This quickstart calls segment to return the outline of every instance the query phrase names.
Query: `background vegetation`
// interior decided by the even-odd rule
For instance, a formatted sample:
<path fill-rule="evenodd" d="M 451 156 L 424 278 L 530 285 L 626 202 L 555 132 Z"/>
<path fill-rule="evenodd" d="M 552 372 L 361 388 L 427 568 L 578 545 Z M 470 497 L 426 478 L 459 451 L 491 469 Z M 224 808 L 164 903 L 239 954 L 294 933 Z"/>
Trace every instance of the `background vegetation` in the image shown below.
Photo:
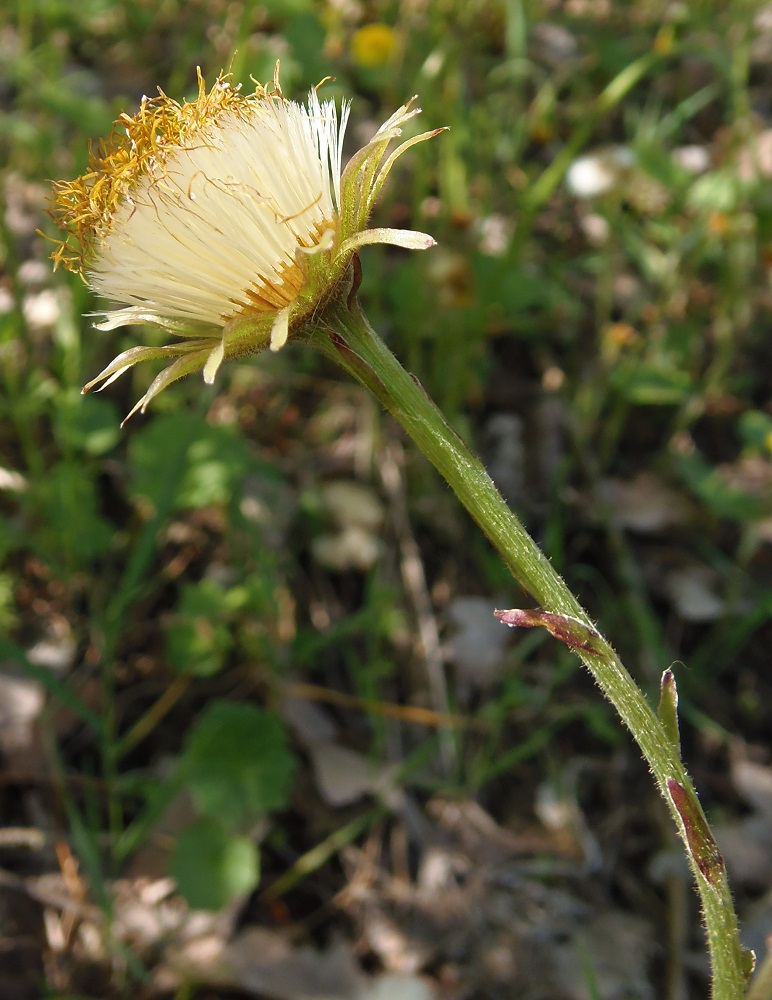
<path fill-rule="evenodd" d="M 367 248 L 361 299 L 373 324 L 487 462 L 494 477 L 643 686 L 655 693 L 662 669 L 676 663 L 686 756 L 731 868 L 749 943 L 759 949 L 772 926 L 772 694 L 769 667 L 772 601 L 772 343 L 768 335 L 772 252 L 772 8 L 760 3 L 575 0 L 334 1 L 16 0 L 0 12 L 0 658 L 0 993 L 15 998 L 387 996 L 630 998 L 704 996 L 704 961 L 696 911 L 677 845 L 638 755 L 569 652 L 539 634 L 514 635 L 492 621 L 491 610 L 527 602 L 447 490 L 367 397 L 299 348 L 229 366 L 210 391 L 197 378 L 175 385 L 121 431 L 120 421 L 152 377 L 143 367 L 96 396 L 79 388 L 138 333 L 97 334 L 86 316 L 96 306 L 81 283 L 51 271 L 40 235 L 50 180 L 82 172 L 88 147 L 146 92 L 193 97 L 196 70 L 268 81 L 279 57 L 284 92 L 299 99 L 326 75 L 325 95 L 352 98 L 351 152 L 412 93 L 420 94 L 423 129 L 449 124 L 450 132 L 399 160 L 378 213 L 380 224 L 429 230 L 440 245 L 423 256 Z"/>

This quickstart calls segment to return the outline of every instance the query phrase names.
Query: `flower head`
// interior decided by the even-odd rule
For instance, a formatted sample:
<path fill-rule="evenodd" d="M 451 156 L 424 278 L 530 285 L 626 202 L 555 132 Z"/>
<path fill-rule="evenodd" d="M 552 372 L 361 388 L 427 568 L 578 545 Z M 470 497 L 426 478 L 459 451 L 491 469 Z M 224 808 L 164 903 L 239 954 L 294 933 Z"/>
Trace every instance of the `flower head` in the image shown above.
<path fill-rule="evenodd" d="M 161 326 L 180 340 L 162 347 L 137 346 L 121 354 L 84 388 L 107 384 L 141 360 L 173 358 L 130 413 L 143 410 L 154 396 L 176 379 L 200 369 L 211 384 L 222 361 L 267 347 L 277 351 L 300 328 L 343 278 L 352 254 L 363 244 L 381 242 L 420 250 L 434 245 L 431 236 L 410 231 L 366 228 L 375 201 L 396 158 L 412 145 L 438 133 L 441 129 L 412 137 L 388 154 L 388 146 L 401 135 L 402 126 L 421 111 L 408 100 L 342 170 L 342 144 L 350 108 L 344 101 L 339 117 L 335 104 L 311 91 L 305 106 L 286 99 L 280 90 L 278 68 L 273 83 L 245 95 L 222 74 L 208 91 L 199 70 L 197 99 L 179 104 L 160 91 L 157 98 L 143 98 L 137 114 L 120 116 L 110 137 L 90 152 L 87 172 L 75 180 L 55 184 L 52 215 L 66 234 L 51 254 L 55 264 L 79 272 L 95 292 L 124 306 L 101 313 L 103 331 L 138 322 Z"/>

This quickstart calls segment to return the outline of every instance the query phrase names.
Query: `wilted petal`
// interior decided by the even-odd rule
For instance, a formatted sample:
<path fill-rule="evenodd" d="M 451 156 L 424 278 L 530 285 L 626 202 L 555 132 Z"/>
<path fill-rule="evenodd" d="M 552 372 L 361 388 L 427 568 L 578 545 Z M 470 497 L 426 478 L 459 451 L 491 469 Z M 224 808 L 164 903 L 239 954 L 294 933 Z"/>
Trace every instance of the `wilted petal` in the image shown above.
<path fill-rule="evenodd" d="M 225 346 L 222 340 L 212 349 L 207 359 L 203 369 L 204 382 L 209 385 L 213 384 L 215 380 L 216 374 L 225 356 Z"/>
<path fill-rule="evenodd" d="M 189 338 L 194 331 L 199 336 L 220 336 L 219 330 L 206 324 L 197 324 L 190 320 L 179 320 L 172 317 L 167 317 L 140 307 L 128 307 L 123 309 L 110 310 L 90 315 L 103 317 L 99 322 L 94 324 L 96 329 L 102 331 L 108 331 L 129 325 L 153 325 L 158 326 L 171 333 Z"/>
<path fill-rule="evenodd" d="M 277 313 L 274 319 L 271 331 L 270 344 L 270 350 L 276 352 L 286 343 L 289 335 L 289 310 L 285 309 Z"/>
<path fill-rule="evenodd" d="M 126 416 L 122 422 L 122 426 L 137 412 L 144 412 L 151 400 L 170 384 L 179 379 L 203 368 L 206 361 L 206 354 L 202 351 L 190 356 L 179 358 L 157 375 L 147 391 Z"/>
<path fill-rule="evenodd" d="M 156 360 L 161 358 L 178 357 L 182 354 L 193 352 L 201 349 L 201 342 L 193 341 L 186 344 L 171 345 L 154 347 L 138 346 L 124 351 L 117 357 L 93 379 L 84 386 L 82 391 L 86 393 L 99 383 L 109 384 L 134 365 L 143 361 Z"/>
<path fill-rule="evenodd" d="M 397 246 L 411 250 L 426 250 L 436 245 L 434 238 L 427 234 L 417 231 L 386 228 L 376 228 L 362 231 L 344 242 L 340 248 L 339 253 L 346 254 L 365 245 L 379 243 Z"/>

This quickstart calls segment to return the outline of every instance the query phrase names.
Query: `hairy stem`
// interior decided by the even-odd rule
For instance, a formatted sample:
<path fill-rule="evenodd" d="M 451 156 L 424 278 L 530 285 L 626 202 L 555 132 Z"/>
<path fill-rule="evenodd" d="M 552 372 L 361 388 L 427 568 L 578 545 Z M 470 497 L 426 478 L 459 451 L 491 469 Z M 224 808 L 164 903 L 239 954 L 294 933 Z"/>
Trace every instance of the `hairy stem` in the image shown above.
<path fill-rule="evenodd" d="M 664 727 L 606 639 L 597 633 L 589 617 L 501 496 L 479 459 L 468 449 L 415 379 L 408 374 L 370 326 L 352 292 L 348 301 L 332 301 L 306 334 L 311 343 L 373 393 L 437 469 L 500 554 L 520 585 L 534 597 L 545 612 L 575 620 L 579 634 L 588 629 L 593 641 L 569 643 L 588 669 L 639 745 L 673 817 L 688 855 L 701 901 L 712 966 L 712 1000 L 738 1000 L 744 995 L 747 969 L 739 939 L 738 926 L 725 870 L 692 783 L 681 763 L 678 744 Z"/>

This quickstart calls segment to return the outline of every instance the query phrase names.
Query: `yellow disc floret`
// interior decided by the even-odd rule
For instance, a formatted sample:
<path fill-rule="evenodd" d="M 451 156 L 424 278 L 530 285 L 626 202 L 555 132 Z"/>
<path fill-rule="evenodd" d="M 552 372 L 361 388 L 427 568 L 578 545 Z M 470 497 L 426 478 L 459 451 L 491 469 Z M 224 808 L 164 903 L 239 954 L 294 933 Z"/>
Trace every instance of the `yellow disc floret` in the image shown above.
<path fill-rule="evenodd" d="M 179 103 L 168 97 L 159 87 L 159 96 L 154 98 L 143 97 L 136 115 L 123 114 L 116 120 L 109 138 L 100 141 L 96 149 L 90 144 L 87 170 L 75 180 L 55 182 L 50 214 L 67 234 L 63 240 L 55 240 L 56 248 L 51 255 L 55 267 L 61 265 L 72 271 L 80 272 L 89 264 L 111 228 L 112 221 L 119 206 L 124 203 L 143 176 L 161 171 L 169 154 L 188 144 L 227 112 L 242 118 L 254 111 L 256 103 L 268 100 L 283 100 L 277 74 L 271 87 L 256 84 L 254 93 L 246 95 L 229 83 L 229 74 L 220 74 L 209 91 L 199 69 L 198 74 L 198 95 L 194 101 Z"/>

